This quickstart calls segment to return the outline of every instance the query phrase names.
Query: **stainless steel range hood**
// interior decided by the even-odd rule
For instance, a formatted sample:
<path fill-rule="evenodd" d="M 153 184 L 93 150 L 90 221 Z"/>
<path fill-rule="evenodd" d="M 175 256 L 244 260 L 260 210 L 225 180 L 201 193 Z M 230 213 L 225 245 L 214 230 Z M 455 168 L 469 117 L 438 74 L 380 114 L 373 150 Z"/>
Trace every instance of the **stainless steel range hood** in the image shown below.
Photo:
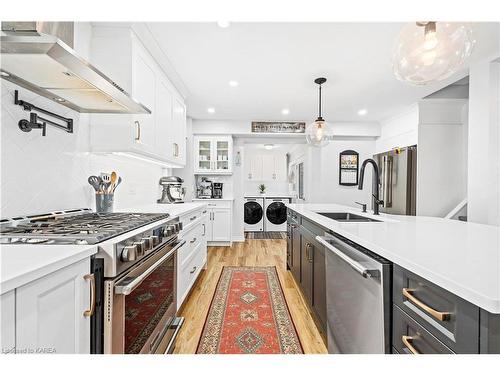
<path fill-rule="evenodd" d="M 79 112 L 84 113 L 152 113 L 148 108 L 132 98 L 126 91 L 85 60 L 78 56 L 72 48 L 73 44 L 74 26 L 72 22 L 2 22 L 2 33 L 0 37 L 1 51 L 0 65 L 2 78 L 7 80 Z"/>

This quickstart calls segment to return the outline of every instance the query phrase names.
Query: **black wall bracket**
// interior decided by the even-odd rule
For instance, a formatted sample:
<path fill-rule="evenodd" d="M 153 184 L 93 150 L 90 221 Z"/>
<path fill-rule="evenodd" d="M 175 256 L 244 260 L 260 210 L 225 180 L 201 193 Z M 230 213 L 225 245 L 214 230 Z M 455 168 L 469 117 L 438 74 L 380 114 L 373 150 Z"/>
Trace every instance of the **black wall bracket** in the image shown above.
<path fill-rule="evenodd" d="M 14 104 L 22 106 L 25 111 L 30 111 L 30 120 L 23 119 L 19 121 L 18 125 L 21 130 L 25 132 L 29 132 L 34 129 L 42 129 L 42 136 L 46 136 L 46 129 L 47 125 L 50 125 L 65 131 L 69 133 L 73 133 L 73 119 L 64 117 L 49 111 L 43 109 L 23 100 L 19 100 L 18 95 L 18 90 L 15 90 Z M 48 119 L 41 116 L 36 113 L 33 113 L 33 111 L 39 112 L 54 118 L 58 120 L 63 122 L 65 124 L 61 124 Z"/>

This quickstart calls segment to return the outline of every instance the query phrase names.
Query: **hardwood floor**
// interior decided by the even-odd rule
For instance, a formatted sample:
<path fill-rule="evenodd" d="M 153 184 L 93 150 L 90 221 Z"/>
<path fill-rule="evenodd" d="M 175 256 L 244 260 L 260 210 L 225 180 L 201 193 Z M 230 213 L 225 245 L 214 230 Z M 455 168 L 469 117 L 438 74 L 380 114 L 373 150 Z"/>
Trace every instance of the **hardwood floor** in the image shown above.
<path fill-rule="evenodd" d="M 308 354 L 327 353 L 327 349 L 315 324 L 310 311 L 290 272 L 286 270 L 285 258 L 286 252 L 286 240 L 247 240 L 243 242 L 233 243 L 233 247 L 209 247 L 207 270 L 203 271 L 178 315 L 185 316 L 185 322 L 178 336 L 175 353 L 184 354 L 191 354 L 195 353 L 213 295 L 223 266 L 276 266 L 278 273 L 290 311 L 305 353 Z"/>

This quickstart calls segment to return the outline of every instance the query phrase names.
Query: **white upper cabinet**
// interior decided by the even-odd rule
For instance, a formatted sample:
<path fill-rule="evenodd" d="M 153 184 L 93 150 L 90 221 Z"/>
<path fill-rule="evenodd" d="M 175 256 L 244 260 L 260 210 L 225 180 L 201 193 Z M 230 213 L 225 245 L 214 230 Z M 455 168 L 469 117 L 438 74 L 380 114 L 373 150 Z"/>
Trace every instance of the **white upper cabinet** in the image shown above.
<path fill-rule="evenodd" d="M 180 167 L 185 166 L 186 154 L 186 108 L 182 97 L 168 79 L 157 63 L 130 28 L 118 27 L 99 26 L 93 28 L 91 48 L 91 62 L 101 69 L 107 72 L 112 79 L 123 84 L 123 89 L 131 94 L 134 99 L 141 102 L 150 110 L 152 114 L 125 115 L 107 114 L 92 114 L 90 135 L 91 151 L 96 152 L 115 152 L 128 153 L 146 157 Z"/>
<path fill-rule="evenodd" d="M 282 182 L 287 180 L 286 156 L 282 154 L 275 154 L 269 153 L 267 154 L 251 154 L 246 157 L 244 162 L 245 168 L 245 179 L 251 181 L 278 181 Z"/>
<path fill-rule="evenodd" d="M 195 174 L 232 174 L 232 155 L 233 141 L 231 136 L 194 136 L 194 154 L 195 158 L 194 169 Z"/>

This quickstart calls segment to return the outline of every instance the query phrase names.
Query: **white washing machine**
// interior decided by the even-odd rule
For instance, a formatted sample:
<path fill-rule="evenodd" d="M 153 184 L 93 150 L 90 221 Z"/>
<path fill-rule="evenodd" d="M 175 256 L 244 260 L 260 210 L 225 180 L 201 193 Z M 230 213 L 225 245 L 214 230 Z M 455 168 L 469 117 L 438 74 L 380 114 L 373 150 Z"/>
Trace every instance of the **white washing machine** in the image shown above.
<path fill-rule="evenodd" d="M 286 204 L 290 202 L 290 198 L 276 197 L 266 197 L 264 207 L 265 219 L 265 223 L 264 230 L 267 232 L 279 231 L 280 232 L 287 232 L 287 211 Z"/>
<path fill-rule="evenodd" d="M 246 197 L 244 200 L 244 231 L 249 232 L 258 232 L 264 230 L 264 198 L 256 198 Z"/>

